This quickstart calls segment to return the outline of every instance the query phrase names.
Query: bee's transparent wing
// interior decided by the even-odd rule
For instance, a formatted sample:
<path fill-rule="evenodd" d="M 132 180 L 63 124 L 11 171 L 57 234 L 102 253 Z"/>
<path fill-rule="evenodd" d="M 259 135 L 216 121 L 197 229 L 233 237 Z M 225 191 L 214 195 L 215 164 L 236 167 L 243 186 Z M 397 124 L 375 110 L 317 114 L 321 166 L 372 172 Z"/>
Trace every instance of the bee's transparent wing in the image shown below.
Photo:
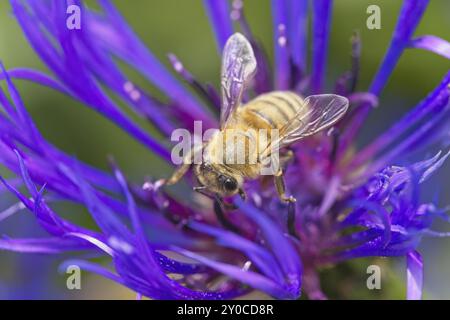
<path fill-rule="evenodd" d="M 300 108 L 296 115 L 289 120 L 279 131 L 278 138 L 271 142 L 267 150 L 266 151 L 268 156 L 270 152 L 274 152 L 295 142 L 330 127 L 343 117 L 347 110 L 349 105 L 348 99 L 342 96 L 331 94 L 324 94 L 320 95 L 313 95 L 308 97 L 304 100 L 304 104 L 302 108 Z"/>
<path fill-rule="evenodd" d="M 242 96 L 244 90 L 249 84 L 255 74 L 257 65 L 253 50 L 248 40 L 241 33 L 235 33 L 227 41 L 224 49 L 222 61 L 221 80 L 222 102 L 220 121 L 221 128 L 223 128 L 229 118 L 240 104 Z"/>

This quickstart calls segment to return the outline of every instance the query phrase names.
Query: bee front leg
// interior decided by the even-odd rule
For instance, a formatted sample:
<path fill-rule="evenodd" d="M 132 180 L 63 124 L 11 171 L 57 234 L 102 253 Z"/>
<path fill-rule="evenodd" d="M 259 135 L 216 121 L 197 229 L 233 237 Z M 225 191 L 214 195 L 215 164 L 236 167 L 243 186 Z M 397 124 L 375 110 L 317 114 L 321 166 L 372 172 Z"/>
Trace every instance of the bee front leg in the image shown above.
<path fill-rule="evenodd" d="M 290 203 L 296 202 L 296 200 L 292 195 L 290 196 L 286 196 L 285 191 L 285 186 L 283 172 L 280 168 L 279 170 L 274 176 L 274 180 L 277 191 L 278 194 L 280 199 L 285 202 Z"/>
<path fill-rule="evenodd" d="M 166 182 L 165 180 L 165 185 L 172 185 L 177 183 L 187 172 L 191 166 L 191 163 L 183 163 L 180 167 L 176 169 L 176 170 L 172 175 Z"/>
<path fill-rule="evenodd" d="M 228 208 L 226 207 L 231 204 L 229 204 L 225 203 L 219 196 L 216 196 L 214 202 L 214 212 L 218 221 L 222 225 L 227 229 L 237 234 L 241 234 L 241 232 L 239 228 L 230 221 L 227 218 L 222 208 L 225 207 L 225 209 L 230 209 Z M 230 210 L 233 210 L 237 208 L 235 207 Z"/>
<path fill-rule="evenodd" d="M 180 181 L 183 176 L 187 173 L 191 166 L 194 162 L 195 156 L 197 153 L 202 151 L 202 147 L 198 147 L 189 151 L 185 156 L 183 160 L 183 164 L 179 167 L 176 170 L 168 180 L 164 181 L 165 186 L 166 185 L 171 185 L 175 184 Z"/>
<path fill-rule="evenodd" d="M 223 200 L 219 195 L 208 192 L 206 187 L 202 186 L 198 187 L 194 187 L 193 190 L 213 200 L 214 200 L 215 204 L 218 203 L 228 211 L 236 210 L 238 207 L 232 203 L 229 203 Z"/>
<path fill-rule="evenodd" d="M 216 195 L 215 197 L 215 201 L 225 208 L 228 211 L 232 211 L 237 209 L 238 208 L 235 204 L 224 201 L 220 196 Z"/>

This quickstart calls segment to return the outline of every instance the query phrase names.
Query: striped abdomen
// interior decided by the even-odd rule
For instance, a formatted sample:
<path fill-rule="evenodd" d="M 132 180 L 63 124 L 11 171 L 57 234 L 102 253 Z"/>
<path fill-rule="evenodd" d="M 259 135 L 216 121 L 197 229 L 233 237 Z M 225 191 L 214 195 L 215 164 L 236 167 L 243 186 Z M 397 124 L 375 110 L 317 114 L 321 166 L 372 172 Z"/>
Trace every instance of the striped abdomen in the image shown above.
<path fill-rule="evenodd" d="M 261 95 L 251 101 L 243 107 L 240 115 L 245 122 L 250 126 L 256 128 L 279 129 L 283 126 L 299 112 L 303 106 L 303 101 L 301 97 L 295 93 L 288 91 L 276 91 Z"/>

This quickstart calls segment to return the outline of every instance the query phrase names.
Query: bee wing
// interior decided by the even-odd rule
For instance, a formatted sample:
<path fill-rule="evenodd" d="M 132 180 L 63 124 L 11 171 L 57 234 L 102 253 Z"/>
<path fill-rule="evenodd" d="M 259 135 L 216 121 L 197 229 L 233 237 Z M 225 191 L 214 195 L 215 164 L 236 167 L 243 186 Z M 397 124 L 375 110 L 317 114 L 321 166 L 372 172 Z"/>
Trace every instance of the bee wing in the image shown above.
<path fill-rule="evenodd" d="M 255 74 L 257 65 L 253 50 L 248 40 L 241 33 L 235 33 L 227 41 L 223 52 L 221 77 L 222 104 L 220 122 L 221 128 L 223 128 L 230 117 L 240 105 L 242 96 L 244 90 L 249 84 Z"/>
<path fill-rule="evenodd" d="M 303 103 L 304 103 L 295 116 L 290 119 L 284 126 L 280 128 L 278 138 L 271 142 L 266 152 L 267 155 L 306 137 L 313 135 L 318 132 L 330 127 L 340 120 L 347 111 L 349 104 L 348 99 L 342 96 L 331 94 L 323 94 L 321 95 L 313 95 L 306 98 Z"/>

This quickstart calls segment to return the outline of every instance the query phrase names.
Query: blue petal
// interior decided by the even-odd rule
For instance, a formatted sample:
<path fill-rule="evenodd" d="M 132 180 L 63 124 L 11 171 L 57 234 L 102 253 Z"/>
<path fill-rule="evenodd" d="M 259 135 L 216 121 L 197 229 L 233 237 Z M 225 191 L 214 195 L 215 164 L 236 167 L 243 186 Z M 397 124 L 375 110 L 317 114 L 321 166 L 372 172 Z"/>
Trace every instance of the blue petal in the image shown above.
<path fill-rule="evenodd" d="M 416 251 L 412 251 L 407 254 L 407 300 L 420 300 L 422 296 L 423 278 L 423 263 L 421 255 Z"/>
<path fill-rule="evenodd" d="M 287 90 L 290 86 L 290 59 L 288 47 L 288 11 L 287 0 L 272 0 L 272 4 L 274 39 L 274 44 L 275 60 L 274 64 L 275 84 L 275 88 L 281 90 Z"/>
<path fill-rule="evenodd" d="M 408 45 L 415 30 L 420 21 L 423 14 L 428 4 L 429 0 L 404 0 L 404 1 L 389 48 L 379 69 L 371 84 L 369 92 L 379 95 L 386 84 L 404 50 Z"/>
<path fill-rule="evenodd" d="M 18 239 L 14 239 L 6 238 L 0 239 L 0 249 L 5 250 L 24 253 L 34 253 L 57 254 L 63 253 L 69 251 L 77 251 L 82 250 L 88 248 L 88 246 L 82 244 L 78 241 L 75 241 L 71 239 L 62 239 L 59 237 L 53 237 L 51 238 L 40 238 Z"/>
<path fill-rule="evenodd" d="M 219 53 L 221 53 L 224 47 L 227 40 L 233 33 L 233 28 L 230 16 L 230 10 L 229 6 L 228 1 L 204 0 L 204 5 L 206 9 L 210 22 L 214 30 L 216 38 Z"/>
<path fill-rule="evenodd" d="M 414 39 L 410 42 L 409 46 L 413 48 L 418 48 L 433 52 L 446 58 L 450 60 L 450 43 L 444 39 L 431 35 L 425 35 Z"/>
<path fill-rule="evenodd" d="M 293 295 L 298 294 L 301 286 L 301 282 L 302 268 L 300 259 L 294 247 L 276 224 L 273 223 L 265 214 L 249 204 L 244 202 L 240 199 L 236 199 L 235 202 L 239 207 L 241 211 L 257 224 L 273 253 L 277 258 L 278 262 L 286 277 L 286 282 L 291 288 Z"/>
<path fill-rule="evenodd" d="M 430 115 L 435 118 L 442 118 L 443 107 L 447 104 L 446 95 L 448 98 L 448 86 L 450 83 L 450 72 L 448 72 L 438 86 L 424 99 L 390 128 L 357 154 L 353 160 L 351 167 L 353 167 L 375 156 L 375 155 L 384 151 L 390 146 L 397 148 L 399 138 L 413 128 Z"/>
<path fill-rule="evenodd" d="M 302 73 L 306 73 L 307 49 L 308 19 L 308 0 L 290 0 L 289 21 L 289 41 L 291 52 L 293 62 L 297 65 L 299 69 Z"/>
<path fill-rule="evenodd" d="M 331 24 L 332 8 L 333 1 L 329 0 L 315 0 L 312 7 L 313 11 L 312 46 L 313 44 L 312 53 L 312 58 L 311 85 L 312 93 L 321 93 L 324 80 L 324 76 L 326 71 L 329 37 Z"/>

